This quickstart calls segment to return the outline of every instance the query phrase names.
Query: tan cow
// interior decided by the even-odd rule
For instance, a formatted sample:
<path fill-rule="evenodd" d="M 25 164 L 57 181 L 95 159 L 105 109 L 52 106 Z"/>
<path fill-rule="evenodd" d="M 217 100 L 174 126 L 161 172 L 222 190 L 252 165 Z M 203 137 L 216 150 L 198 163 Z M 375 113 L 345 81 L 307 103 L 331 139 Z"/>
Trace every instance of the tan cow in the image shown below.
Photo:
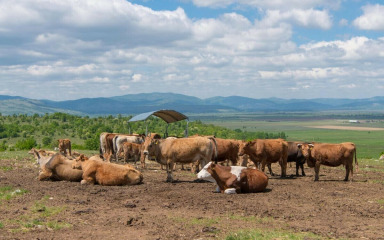
<path fill-rule="evenodd" d="M 80 182 L 82 178 L 83 171 L 82 170 L 74 169 L 72 167 L 72 161 L 67 159 L 64 155 L 58 153 L 54 155 L 53 155 L 46 164 L 42 166 L 42 170 L 39 175 L 39 180 L 41 181 L 46 180 L 50 180 L 63 181 L 61 180 Z"/>
<path fill-rule="evenodd" d="M 352 174 L 350 180 L 353 181 L 353 158 L 355 158 L 355 165 L 358 170 L 358 164 L 356 154 L 356 147 L 354 143 L 350 142 L 345 142 L 339 144 L 317 143 L 309 143 L 297 144 L 307 162 L 307 165 L 312 168 L 313 166 L 315 169 L 315 181 L 319 181 L 319 175 L 320 165 L 335 167 L 342 165 L 345 165 L 346 173 L 344 181 L 348 181 L 349 174 Z"/>
<path fill-rule="evenodd" d="M 121 152 L 122 152 L 123 148 L 123 144 L 126 142 L 135 143 L 140 144 L 144 142 L 145 138 L 145 136 L 140 134 L 117 134 L 113 139 L 113 145 L 116 161 L 118 160 L 118 157 Z"/>
<path fill-rule="evenodd" d="M 69 156 L 71 156 L 72 155 L 71 150 L 71 143 L 70 139 L 58 139 L 58 144 L 59 152 L 65 155 L 66 157 L 67 155 L 67 149 L 69 152 Z"/>
<path fill-rule="evenodd" d="M 146 156 L 148 159 L 152 159 L 155 160 L 155 156 L 147 155 L 149 154 L 144 154 L 144 149 L 147 149 L 149 144 L 151 143 L 153 139 L 161 139 L 161 135 L 157 133 L 151 133 L 146 136 L 143 144 L 142 145 L 140 160 L 141 164 L 142 169 L 143 168 L 147 167 L 145 166 L 145 162 Z"/>
<path fill-rule="evenodd" d="M 187 138 L 165 139 L 152 139 L 150 143 L 143 151 L 143 155 L 155 156 L 157 162 L 163 165 L 166 165 L 167 177 L 167 182 L 172 182 L 173 180 L 172 171 L 175 163 L 191 163 L 199 161 L 202 167 L 211 160 L 213 155 L 215 146 L 213 142 L 209 139 L 204 137 L 197 137 L 193 138 Z"/>
<path fill-rule="evenodd" d="M 137 170 L 132 166 L 128 164 L 124 165 L 89 159 L 83 155 L 82 155 L 73 161 L 72 167 L 75 169 L 82 169 L 83 173 L 82 177 L 81 184 L 93 184 L 97 183 L 101 185 L 109 186 L 122 185 L 133 185 L 141 183 L 143 180 L 143 175 Z"/>
<path fill-rule="evenodd" d="M 136 166 L 136 162 L 140 159 L 141 154 L 142 144 L 135 143 L 129 142 L 124 142 L 122 147 L 124 154 L 124 161 L 127 162 L 128 162 L 129 158 L 133 157 L 134 159 L 135 164 Z"/>
<path fill-rule="evenodd" d="M 268 184 L 268 178 L 265 173 L 262 172 L 257 169 L 253 169 L 249 168 L 234 166 L 222 166 L 218 164 L 212 162 L 206 169 L 208 173 L 212 176 L 219 188 L 222 193 L 252 193 L 261 192 L 265 190 Z"/>
<path fill-rule="evenodd" d="M 43 167 L 51 158 L 54 154 L 50 154 L 48 155 L 45 150 L 37 150 L 34 148 L 33 148 L 27 153 L 32 154 L 33 154 L 36 159 L 36 163 L 41 167 Z"/>
<path fill-rule="evenodd" d="M 272 176 L 274 175 L 271 168 L 270 164 L 278 162 L 281 167 L 281 178 L 286 176 L 287 163 L 288 149 L 288 144 L 285 140 L 281 139 L 258 139 L 246 142 L 245 142 L 240 145 L 239 155 L 241 156 L 248 153 L 250 159 L 254 162 L 255 166 L 258 166 L 258 163 L 261 162 L 261 169 L 264 173 L 266 163 L 268 165 L 269 171 Z"/>

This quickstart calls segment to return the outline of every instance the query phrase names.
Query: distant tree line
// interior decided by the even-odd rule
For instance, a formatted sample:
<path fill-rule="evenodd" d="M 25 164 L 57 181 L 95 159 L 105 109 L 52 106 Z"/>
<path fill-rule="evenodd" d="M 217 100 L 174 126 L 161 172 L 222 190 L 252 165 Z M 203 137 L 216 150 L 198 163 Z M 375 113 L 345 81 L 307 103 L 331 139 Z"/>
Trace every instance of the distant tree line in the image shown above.
<path fill-rule="evenodd" d="M 39 147 L 52 148 L 57 146 L 57 139 L 62 138 L 68 138 L 72 140 L 72 147 L 75 149 L 82 149 L 97 150 L 99 147 L 99 135 L 103 132 L 126 133 L 135 133 L 146 134 L 146 129 L 150 132 L 155 132 L 164 135 L 167 125 L 163 120 L 156 117 L 151 117 L 144 121 L 128 123 L 132 116 L 124 116 L 120 115 L 114 116 L 113 115 L 96 117 L 92 118 L 88 116 L 80 116 L 63 113 L 55 113 L 42 115 L 37 114 L 31 115 L 26 114 L 3 116 L 0 113 L 0 151 L 30 149 L 33 147 Z M 259 138 L 267 139 L 268 138 L 286 138 L 285 133 L 249 132 L 239 129 L 231 130 L 226 128 L 203 123 L 199 120 L 188 123 L 188 134 L 191 135 L 197 134 L 202 135 L 214 135 L 220 138 L 226 138 L 248 140 Z M 168 125 L 168 136 L 184 137 L 187 124 L 186 120 L 173 123 Z"/>

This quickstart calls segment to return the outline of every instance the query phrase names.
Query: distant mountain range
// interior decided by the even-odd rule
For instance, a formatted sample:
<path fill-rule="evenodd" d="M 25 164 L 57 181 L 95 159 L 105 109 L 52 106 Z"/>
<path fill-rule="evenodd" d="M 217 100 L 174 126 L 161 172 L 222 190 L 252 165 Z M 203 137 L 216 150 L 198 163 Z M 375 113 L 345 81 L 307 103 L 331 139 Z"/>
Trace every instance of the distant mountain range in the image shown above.
<path fill-rule="evenodd" d="M 211 113 L 234 112 L 292 112 L 309 111 L 313 112 L 324 111 L 334 111 L 341 110 L 350 111 L 354 110 L 371 111 L 379 111 L 384 110 L 384 97 L 377 97 L 362 99 L 334 99 L 328 98 L 306 99 L 285 99 L 275 98 L 257 99 L 237 96 L 223 97 L 214 97 L 205 99 L 173 93 L 145 93 L 141 94 L 134 94 L 105 98 L 84 98 L 76 100 L 62 101 L 41 100 L 31 99 L 15 96 L 0 95 L 0 113 L 4 115 L 21 114 L 41 114 L 57 112 L 63 112 L 81 115 L 114 115 L 118 114 L 129 115 L 134 115 L 140 113 L 163 109 L 171 109 L 185 113 Z"/>

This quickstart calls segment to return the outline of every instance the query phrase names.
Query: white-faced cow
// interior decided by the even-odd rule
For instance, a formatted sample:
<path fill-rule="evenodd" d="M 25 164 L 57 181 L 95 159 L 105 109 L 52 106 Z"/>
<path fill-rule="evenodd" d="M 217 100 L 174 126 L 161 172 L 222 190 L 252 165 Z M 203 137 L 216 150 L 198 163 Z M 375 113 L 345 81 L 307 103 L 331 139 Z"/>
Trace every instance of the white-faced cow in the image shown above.
<path fill-rule="evenodd" d="M 270 164 L 278 162 L 281 167 L 281 177 L 285 177 L 286 175 L 287 162 L 288 150 L 288 144 L 285 140 L 281 139 L 258 139 L 246 142 L 245 142 L 240 145 L 239 155 L 241 156 L 248 153 L 250 159 L 254 162 L 256 167 L 260 161 L 262 165 L 261 169 L 264 173 L 266 163 L 268 165 L 269 171 L 272 176 L 274 175 L 271 168 Z"/>
<path fill-rule="evenodd" d="M 348 181 L 349 177 L 349 174 L 351 174 L 350 180 L 353 181 L 353 158 L 355 158 L 355 165 L 358 170 L 358 164 L 356 154 L 356 147 L 354 143 L 350 142 L 346 142 L 338 144 L 318 143 L 308 143 L 298 144 L 298 146 L 301 150 L 303 155 L 306 160 L 309 167 L 315 167 L 315 181 L 319 181 L 319 175 L 320 165 L 335 167 L 342 165 L 344 165 L 346 170 L 345 181 Z"/>
<path fill-rule="evenodd" d="M 148 146 L 143 149 L 143 154 L 151 156 L 155 156 L 156 161 L 163 165 L 166 165 L 167 175 L 167 182 L 173 182 L 172 170 L 175 163 L 191 163 L 199 161 L 202 167 L 206 165 L 210 161 L 211 161 L 214 150 L 215 145 L 209 138 L 203 137 L 193 137 L 195 138 L 156 139 L 152 139 Z"/>
<path fill-rule="evenodd" d="M 206 170 L 211 176 L 215 181 L 219 188 L 222 193 L 226 193 L 230 194 L 235 193 L 252 193 L 261 192 L 265 190 L 268 184 L 268 178 L 265 173 L 258 170 L 244 167 L 234 166 L 222 166 L 218 164 L 212 163 L 207 164 L 206 168 L 201 171 Z M 202 176 L 203 174 L 198 173 Z"/>

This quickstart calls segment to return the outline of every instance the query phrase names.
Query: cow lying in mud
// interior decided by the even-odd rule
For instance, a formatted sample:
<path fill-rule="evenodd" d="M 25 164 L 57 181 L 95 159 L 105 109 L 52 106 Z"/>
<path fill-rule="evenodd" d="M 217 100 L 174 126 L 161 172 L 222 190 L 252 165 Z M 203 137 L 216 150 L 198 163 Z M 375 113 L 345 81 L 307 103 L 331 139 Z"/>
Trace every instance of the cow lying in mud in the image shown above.
<path fill-rule="evenodd" d="M 82 170 L 74 169 L 72 167 L 72 161 L 67 159 L 64 155 L 58 153 L 54 155 L 45 163 L 46 164 L 38 162 L 41 166 L 41 171 L 38 178 L 41 181 L 45 180 L 68 181 L 80 182 L 82 178 L 83 171 Z"/>
<path fill-rule="evenodd" d="M 265 190 L 268 184 L 268 177 L 262 172 L 258 170 L 239 166 L 223 166 L 210 162 L 198 173 L 198 178 L 206 181 L 214 182 L 218 185 L 218 189 L 216 189 L 216 192 L 220 192 L 228 194 L 245 193 L 252 193 L 261 192 Z"/>
<path fill-rule="evenodd" d="M 141 183 L 143 180 L 143 175 L 137 170 L 132 166 L 128 164 L 124 165 L 117 164 L 95 160 L 89 159 L 85 155 L 81 155 L 73 161 L 72 167 L 75 169 L 83 169 L 81 184 L 93 184 L 97 183 L 101 185 L 109 186 L 120 185 L 133 185 Z"/>
<path fill-rule="evenodd" d="M 335 167 L 342 165 L 345 165 L 346 173 L 344 181 L 348 181 L 349 177 L 349 174 L 351 174 L 350 180 L 353 181 L 353 158 L 355 158 L 355 164 L 358 169 L 358 164 L 356 154 L 356 148 L 354 143 L 348 142 L 338 144 L 316 143 L 309 143 L 297 144 L 307 162 L 308 166 L 312 168 L 313 166 L 315 169 L 315 181 L 319 181 L 319 175 L 320 165 Z"/>

